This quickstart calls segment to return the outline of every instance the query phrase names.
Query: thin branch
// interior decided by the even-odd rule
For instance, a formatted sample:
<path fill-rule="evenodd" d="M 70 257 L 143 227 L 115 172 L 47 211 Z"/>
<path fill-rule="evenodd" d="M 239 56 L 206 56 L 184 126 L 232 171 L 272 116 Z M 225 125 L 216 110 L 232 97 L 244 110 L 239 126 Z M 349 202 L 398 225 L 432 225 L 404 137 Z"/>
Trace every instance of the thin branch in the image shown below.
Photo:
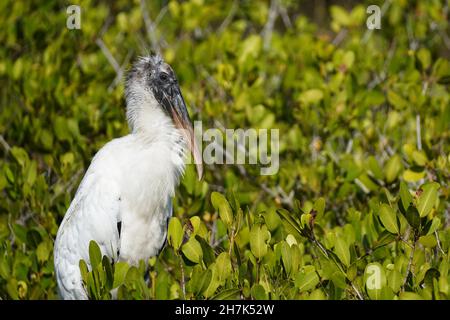
<path fill-rule="evenodd" d="M 351 282 L 351 285 L 357 296 L 358 296 L 359 300 L 364 300 L 364 298 L 359 290 L 353 282 Z"/>
<path fill-rule="evenodd" d="M 438 235 L 437 230 L 434 232 L 437 242 L 437 246 L 439 250 L 440 250 L 443 255 L 445 255 L 445 251 L 442 249 L 440 240 Z"/>
<path fill-rule="evenodd" d="M 125 72 L 125 70 L 130 60 L 133 53 L 133 50 L 129 50 L 125 59 L 124 60 L 124 61 L 120 67 L 113 82 L 112 82 L 108 88 L 108 92 L 110 92 L 119 84 L 122 79 Z"/>
<path fill-rule="evenodd" d="M 230 10 L 227 16 L 219 27 L 217 31 L 218 34 L 222 33 L 228 26 L 231 22 L 235 15 L 238 8 L 238 1 L 236 0 L 234 0 Z"/>
<path fill-rule="evenodd" d="M 181 275 L 181 286 L 183 297 L 183 299 L 186 299 L 186 295 L 185 280 L 185 275 L 183 263 L 182 258 L 180 254 L 178 254 L 179 260 L 180 269 Z"/>
<path fill-rule="evenodd" d="M 422 150 L 421 133 L 420 115 L 418 113 L 416 116 L 416 134 L 417 144 L 417 148 L 419 151 Z"/>
<path fill-rule="evenodd" d="M 168 10 L 168 6 L 167 5 L 163 7 L 160 11 L 153 24 L 153 27 L 156 28 L 159 24 L 164 16 Z"/>
<path fill-rule="evenodd" d="M 5 149 L 6 153 L 9 153 L 11 149 L 10 145 L 7 142 L 4 138 L 3 135 L 0 135 L 0 146 L 1 144 L 4 149 Z"/>
<path fill-rule="evenodd" d="M 228 238 L 228 235 L 226 235 L 224 236 L 219 239 L 218 239 L 212 243 L 211 247 L 214 248 L 215 248 Z"/>
<path fill-rule="evenodd" d="M 120 71 L 120 66 L 117 61 L 113 56 L 101 38 L 97 38 L 96 41 L 96 43 L 100 48 L 108 61 L 114 69 L 116 73 L 119 73 Z"/>
<path fill-rule="evenodd" d="M 348 33 L 348 30 L 346 28 L 342 28 L 344 29 L 341 29 L 332 42 L 333 45 L 336 46 L 337 46 L 344 40 Z"/>
<path fill-rule="evenodd" d="M 56 193 L 51 197 L 50 202 L 51 203 L 52 203 L 63 193 L 70 192 L 68 193 L 72 192 L 73 189 L 78 181 L 79 177 L 83 174 L 84 170 L 85 169 L 79 169 L 70 179 L 66 184 L 65 183 L 61 189 L 60 187 L 60 191 Z"/>
<path fill-rule="evenodd" d="M 158 38 L 157 38 L 155 30 L 155 26 L 152 21 L 148 13 L 146 2 L 145 0 L 141 0 L 140 4 L 143 17 L 146 28 L 148 38 L 149 38 L 151 48 L 158 54 L 160 54 L 160 48 Z"/>
<path fill-rule="evenodd" d="M 287 9 L 283 6 L 280 3 L 279 5 L 279 11 L 280 15 L 282 18 L 284 24 L 286 28 L 292 28 L 292 23 L 287 12 Z"/>
<path fill-rule="evenodd" d="M 269 9 L 267 21 L 265 25 L 262 34 L 263 32 L 263 36 L 264 50 L 265 50 L 269 49 L 273 31 L 274 27 L 275 21 L 278 15 L 278 0 L 271 0 L 270 9 Z"/>
<path fill-rule="evenodd" d="M 403 282 L 403 287 L 402 285 L 403 290 L 406 285 L 408 278 L 410 272 L 412 268 L 412 264 L 413 258 L 415 252 L 416 246 L 416 233 L 414 233 L 414 240 L 409 259 L 406 272 L 406 275 Z"/>

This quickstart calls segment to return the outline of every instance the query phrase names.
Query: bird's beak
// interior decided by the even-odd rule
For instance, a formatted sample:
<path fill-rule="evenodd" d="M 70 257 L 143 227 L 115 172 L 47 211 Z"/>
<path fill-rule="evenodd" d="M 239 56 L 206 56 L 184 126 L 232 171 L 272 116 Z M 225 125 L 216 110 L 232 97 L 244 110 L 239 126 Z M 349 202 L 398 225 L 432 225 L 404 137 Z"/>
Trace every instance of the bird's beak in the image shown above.
<path fill-rule="evenodd" d="M 201 153 L 199 149 L 198 145 L 196 141 L 192 123 L 188 114 L 185 102 L 178 85 L 173 85 L 169 99 L 172 100 L 170 106 L 166 106 L 166 107 L 171 115 L 175 125 L 179 130 L 180 128 L 186 142 L 193 156 L 194 162 L 196 166 L 199 180 L 202 178 L 203 173 L 203 169 Z"/>

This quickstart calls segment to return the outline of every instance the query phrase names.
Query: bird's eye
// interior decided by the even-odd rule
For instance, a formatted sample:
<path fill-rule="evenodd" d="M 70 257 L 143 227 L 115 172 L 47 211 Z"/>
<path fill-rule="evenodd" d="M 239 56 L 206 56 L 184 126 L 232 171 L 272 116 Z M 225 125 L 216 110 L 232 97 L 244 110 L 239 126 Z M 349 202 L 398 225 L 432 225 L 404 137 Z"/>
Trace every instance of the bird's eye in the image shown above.
<path fill-rule="evenodd" d="M 168 74 L 163 72 L 164 73 L 160 73 L 159 78 L 160 80 L 164 82 L 168 81 L 169 77 Z"/>

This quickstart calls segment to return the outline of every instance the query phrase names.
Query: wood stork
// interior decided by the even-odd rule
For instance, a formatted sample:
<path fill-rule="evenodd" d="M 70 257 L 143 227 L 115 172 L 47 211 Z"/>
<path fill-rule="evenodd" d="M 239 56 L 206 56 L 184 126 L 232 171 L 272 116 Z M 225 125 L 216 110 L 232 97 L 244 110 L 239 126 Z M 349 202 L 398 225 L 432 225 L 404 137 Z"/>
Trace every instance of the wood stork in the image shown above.
<path fill-rule="evenodd" d="M 141 57 L 128 73 L 125 86 L 126 100 L 126 114 L 131 133 L 126 136 L 109 141 L 94 157 L 58 230 L 54 248 L 55 271 L 60 295 L 63 299 L 87 299 L 87 294 L 83 286 L 79 266 L 80 258 L 89 261 L 89 242 L 94 239 L 99 245 L 103 255 L 107 255 L 112 261 L 126 261 L 135 266 L 142 258 L 145 262 L 152 256 L 157 255 L 165 243 L 167 232 L 167 223 L 172 213 L 171 199 L 184 169 L 186 152 L 188 148 L 192 153 L 200 180 L 202 173 L 202 168 L 199 150 L 194 138 L 193 128 L 175 74 L 170 66 L 159 56 Z"/>

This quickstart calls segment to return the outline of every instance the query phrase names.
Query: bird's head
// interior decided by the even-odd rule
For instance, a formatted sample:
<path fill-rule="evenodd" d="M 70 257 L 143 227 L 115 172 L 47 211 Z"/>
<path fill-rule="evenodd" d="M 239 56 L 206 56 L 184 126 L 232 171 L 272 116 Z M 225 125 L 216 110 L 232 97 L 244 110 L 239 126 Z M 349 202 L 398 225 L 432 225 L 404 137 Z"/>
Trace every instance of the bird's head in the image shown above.
<path fill-rule="evenodd" d="M 145 114 L 155 118 L 157 114 L 163 117 L 169 118 L 172 123 L 181 133 L 193 156 L 196 165 L 199 178 L 201 178 L 203 169 L 201 159 L 201 155 L 196 142 L 192 123 L 188 114 L 185 102 L 178 84 L 177 78 L 171 66 L 164 62 L 158 54 L 154 56 L 142 57 L 138 59 L 128 73 L 126 80 L 125 90 L 127 105 L 127 117 L 130 125 L 133 131 L 146 126 L 154 119 L 143 119 Z M 155 113 L 158 109 L 164 112 Z"/>

